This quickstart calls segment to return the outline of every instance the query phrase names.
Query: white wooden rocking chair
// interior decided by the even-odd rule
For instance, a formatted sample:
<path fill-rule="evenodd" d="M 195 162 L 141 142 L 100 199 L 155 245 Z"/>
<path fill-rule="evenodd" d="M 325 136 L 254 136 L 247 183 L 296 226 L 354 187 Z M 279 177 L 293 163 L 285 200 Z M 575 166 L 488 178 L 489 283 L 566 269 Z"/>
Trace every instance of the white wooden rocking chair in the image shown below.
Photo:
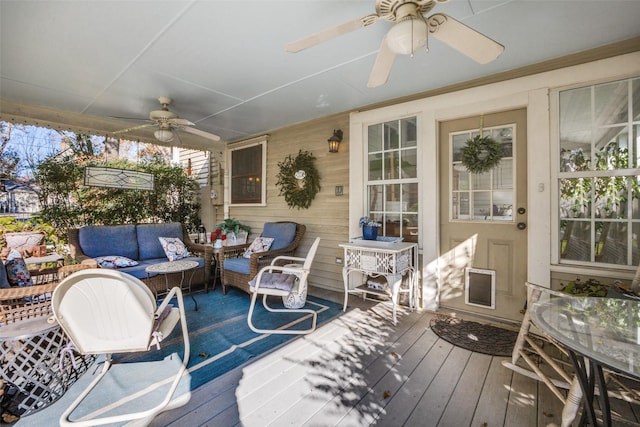
<path fill-rule="evenodd" d="M 105 354 L 105 360 L 102 370 L 89 385 L 64 412 L 59 421 L 61 426 L 94 426 L 134 420 L 139 425 L 146 425 L 160 412 L 186 404 L 185 398 L 171 400 L 175 391 L 186 369 L 190 354 L 190 346 L 181 289 L 174 287 L 159 306 L 148 286 L 135 277 L 115 270 L 103 269 L 89 269 L 74 274 L 59 284 L 52 295 L 52 304 L 55 317 L 77 349 L 80 354 Z M 98 384 L 107 373 L 112 365 L 112 353 L 119 353 L 147 351 L 153 346 L 159 346 L 160 341 L 171 333 L 179 319 L 181 323 L 184 348 L 182 363 L 163 399 L 153 407 L 126 414 L 74 420 L 69 419 L 72 413 Z M 177 297 L 177 307 L 172 307 L 169 303 L 173 297 Z"/>
<path fill-rule="evenodd" d="M 581 404 L 583 394 L 578 379 L 575 375 L 569 361 L 569 357 L 564 348 L 544 333 L 532 323 L 528 310 L 535 303 L 544 298 L 554 297 L 571 298 L 569 294 L 556 291 L 531 283 L 526 283 L 528 290 L 527 306 L 521 326 L 512 354 L 511 360 L 501 362 L 504 366 L 516 372 L 544 383 L 563 404 L 562 419 L 562 427 L 571 426 L 576 417 Z M 605 370 L 606 381 L 618 389 L 612 392 L 608 386 L 609 396 L 621 398 L 628 401 L 640 401 L 640 395 L 637 390 L 630 387 L 615 374 Z M 542 369 L 540 359 L 547 363 L 550 369 Z M 640 280 L 640 267 L 634 280 Z M 520 359 L 525 363 L 519 364 Z M 564 355 L 564 359 L 557 356 Z"/>

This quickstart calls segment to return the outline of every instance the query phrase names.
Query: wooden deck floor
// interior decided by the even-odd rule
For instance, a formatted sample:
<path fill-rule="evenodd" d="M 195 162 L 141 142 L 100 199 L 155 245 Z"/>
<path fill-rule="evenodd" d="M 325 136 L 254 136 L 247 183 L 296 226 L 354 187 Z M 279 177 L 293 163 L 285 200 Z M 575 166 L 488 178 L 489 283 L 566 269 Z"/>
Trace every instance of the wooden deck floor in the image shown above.
<path fill-rule="evenodd" d="M 500 363 L 506 359 L 467 351 L 438 338 L 428 327 L 433 313 L 400 311 L 398 325 L 394 327 L 390 321 L 390 304 L 374 303 L 351 297 L 349 302 L 355 308 L 319 328 L 312 334 L 300 337 L 286 345 L 195 390 L 187 405 L 161 415 L 153 422 L 153 426 L 366 426 L 430 426 L 453 427 L 538 426 L 561 425 L 562 406 L 559 400 L 541 383 L 507 369 Z M 629 419 L 635 419 L 632 409 L 614 404 L 614 409 Z M 320 296 L 341 301 L 342 294 L 320 291 Z"/>

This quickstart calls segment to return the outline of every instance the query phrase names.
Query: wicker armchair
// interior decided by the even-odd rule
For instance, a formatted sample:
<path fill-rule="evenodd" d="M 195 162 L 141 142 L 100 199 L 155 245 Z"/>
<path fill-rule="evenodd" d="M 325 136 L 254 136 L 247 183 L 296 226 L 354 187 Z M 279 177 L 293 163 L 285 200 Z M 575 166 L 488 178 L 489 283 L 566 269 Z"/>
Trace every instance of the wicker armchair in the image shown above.
<path fill-rule="evenodd" d="M 265 252 L 253 253 L 248 261 L 248 272 L 243 272 L 235 271 L 225 267 L 226 260 L 237 259 L 241 258 L 251 242 L 241 245 L 224 247 L 222 251 L 218 254 L 218 260 L 220 267 L 221 280 L 223 289 L 225 295 L 227 286 L 231 286 L 236 287 L 244 291 L 248 294 L 250 290 L 248 282 L 253 279 L 261 268 L 270 265 L 273 259 L 278 256 L 293 256 L 301 241 L 306 230 L 306 226 L 298 223 L 288 221 L 278 222 L 265 224 L 266 229 L 268 224 L 273 225 L 276 227 L 287 224 L 291 224 L 295 225 L 295 234 L 290 242 L 287 246 L 270 250 Z M 272 237 L 266 236 L 264 230 L 261 237 Z"/>
<path fill-rule="evenodd" d="M 41 316 L 49 316 L 53 315 L 50 298 L 52 293 L 58 283 L 71 274 L 77 271 L 90 268 L 90 266 L 81 264 L 62 266 L 54 273 L 48 270 L 43 274 L 32 273 L 33 286 L 23 287 L 16 287 L 0 289 L 0 327 L 25 319 Z"/>

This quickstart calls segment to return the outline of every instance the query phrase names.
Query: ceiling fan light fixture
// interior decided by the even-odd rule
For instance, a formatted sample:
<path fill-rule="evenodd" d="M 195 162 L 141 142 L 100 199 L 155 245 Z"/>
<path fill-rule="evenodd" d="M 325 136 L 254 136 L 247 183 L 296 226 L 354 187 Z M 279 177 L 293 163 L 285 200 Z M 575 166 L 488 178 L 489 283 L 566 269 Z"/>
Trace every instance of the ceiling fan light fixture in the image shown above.
<path fill-rule="evenodd" d="M 395 24 L 388 32 L 386 37 L 389 48 L 397 54 L 407 55 L 412 54 L 417 50 L 426 44 L 428 31 L 426 23 L 421 19 L 415 16 L 411 16 Z"/>
<path fill-rule="evenodd" d="M 157 140 L 161 142 L 168 143 L 172 141 L 174 136 L 172 131 L 164 129 L 159 129 L 154 132 L 154 135 Z"/>

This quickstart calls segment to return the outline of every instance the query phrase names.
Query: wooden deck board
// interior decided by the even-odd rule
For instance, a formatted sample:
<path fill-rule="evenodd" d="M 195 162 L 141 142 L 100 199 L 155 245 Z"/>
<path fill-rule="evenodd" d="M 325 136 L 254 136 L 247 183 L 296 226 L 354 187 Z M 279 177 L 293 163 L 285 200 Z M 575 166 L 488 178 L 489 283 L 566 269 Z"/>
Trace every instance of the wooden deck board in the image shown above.
<path fill-rule="evenodd" d="M 506 358 L 493 357 L 490 365 L 487 371 L 486 376 L 473 418 L 470 425 L 477 426 L 487 425 L 488 426 L 500 426 L 504 425 L 506 411 L 510 392 L 509 390 L 514 371 L 504 368 L 501 362 Z"/>
<path fill-rule="evenodd" d="M 562 404 L 543 384 L 504 367 L 501 362 L 509 359 L 469 352 L 442 340 L 429 329 L 429 322 L 434 313 L 400 310 L 398 325 L 392 326 L 390 304 L 350 298 L 350 310 L 319 328 L 312 334 L 300 337 L 194 390 L 188 405 L 160 415 L 150 425 L 161 426 L 307 426 L 450 426 L 537 426 L 560 425 Z M 621 402 L 613 402 L 614 411 L 634 421 L 637 407 Z M 340 302 L 343 294 L 333 293 L 328 297 Z"/>
<path fill-rule="evenodd" d="M 439 423 L 442 426 L 466 426 L 471 424 L 478 402 L 481 396 L 482 389 L 493 357 L 491 356 L 473 352 L 459 380 L 442 417 Z"/>

